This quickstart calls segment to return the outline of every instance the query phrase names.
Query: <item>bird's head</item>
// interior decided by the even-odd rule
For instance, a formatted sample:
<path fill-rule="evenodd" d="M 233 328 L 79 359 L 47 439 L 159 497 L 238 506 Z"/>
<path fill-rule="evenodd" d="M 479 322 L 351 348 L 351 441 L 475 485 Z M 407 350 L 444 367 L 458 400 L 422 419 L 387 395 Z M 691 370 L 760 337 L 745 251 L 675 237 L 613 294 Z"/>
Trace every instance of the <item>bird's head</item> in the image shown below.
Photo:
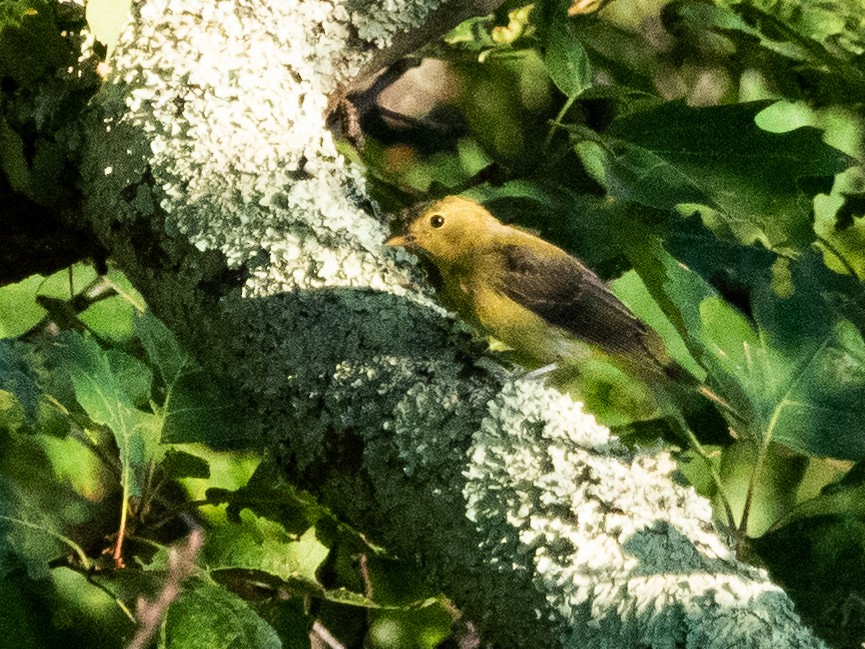
<path fill-rule="evenodd" d="M 404 231 L 389 238 L 384 244 L 391 246 L 400 246 L 407 249 L 424 253 L 434 261 L 445 262 L 452 262 L 469 253 L 487 237 L 501 227 L 501 223 L 479 204 L 469 199 L 458 196 L 449 196 L 433 204 L 410 222 Z"/>

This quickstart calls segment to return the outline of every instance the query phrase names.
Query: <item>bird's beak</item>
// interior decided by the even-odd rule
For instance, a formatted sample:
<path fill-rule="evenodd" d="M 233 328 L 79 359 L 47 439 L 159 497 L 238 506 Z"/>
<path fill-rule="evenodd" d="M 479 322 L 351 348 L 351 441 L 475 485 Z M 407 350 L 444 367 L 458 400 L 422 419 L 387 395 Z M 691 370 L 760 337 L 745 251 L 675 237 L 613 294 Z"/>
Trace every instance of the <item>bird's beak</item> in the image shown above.
<path fill-rule="evenodd" d="M 384 242 L 384 245 L 395 247 L 407 247 L 413 244 L 414 240 L 414 236 L 410 234 L 397 234 L 392 236 Z"/>

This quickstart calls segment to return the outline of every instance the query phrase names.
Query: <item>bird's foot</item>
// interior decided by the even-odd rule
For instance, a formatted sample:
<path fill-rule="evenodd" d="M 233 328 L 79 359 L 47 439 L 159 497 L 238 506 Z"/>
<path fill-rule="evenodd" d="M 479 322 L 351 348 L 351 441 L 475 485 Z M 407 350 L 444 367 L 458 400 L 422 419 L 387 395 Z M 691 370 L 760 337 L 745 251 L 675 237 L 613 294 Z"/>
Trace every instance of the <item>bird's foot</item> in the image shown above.
<path fill-rule="evenodd" d="M 522 378 L 529 381 L 538 379 L 554 371 L 559 367 L 557 363 L 552 363 L 542 367 L 526 372 Z"/>

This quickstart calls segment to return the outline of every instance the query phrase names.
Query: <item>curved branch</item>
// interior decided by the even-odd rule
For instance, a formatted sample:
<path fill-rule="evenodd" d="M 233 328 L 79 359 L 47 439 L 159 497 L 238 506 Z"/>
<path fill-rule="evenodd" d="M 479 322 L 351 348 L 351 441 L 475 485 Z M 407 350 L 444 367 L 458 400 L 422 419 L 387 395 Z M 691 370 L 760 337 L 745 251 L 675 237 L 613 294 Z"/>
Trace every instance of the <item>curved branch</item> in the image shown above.
<path fill-rule="evenodd" d="M 211 370 L 232 379 L 253 415 L 249 422 L 280 453 L 286 470 L 339 514 L 403 556 L 412 557 L 480 624 L 483 635 L 506 647 L 755 646 L 822 647 L 800 623 L 787 596 L 761 572 L 738 562 L 712 525 L 710 504 L 670 478 L 675 465 L 665 453 L 627 451 L 567 397 L 530 381 L 507 381 L 483 368 L 475 342 L 433 302 L 408 257 L 382 248 L 386 228 L 363 210 L 366 200 L 363 177 L 338 154 L 324 121 L 328 93 L 371 65 L 370 44 L 392 46 L 433 14 L 435 3 L 399 0 L 364 3 L 330 0 L 291 3 L 152 0 L 134 4 L 135 19 L 117 47 L 113 72 L 88 131 L 86 212 L 98 235 L 157 312 Z"/>

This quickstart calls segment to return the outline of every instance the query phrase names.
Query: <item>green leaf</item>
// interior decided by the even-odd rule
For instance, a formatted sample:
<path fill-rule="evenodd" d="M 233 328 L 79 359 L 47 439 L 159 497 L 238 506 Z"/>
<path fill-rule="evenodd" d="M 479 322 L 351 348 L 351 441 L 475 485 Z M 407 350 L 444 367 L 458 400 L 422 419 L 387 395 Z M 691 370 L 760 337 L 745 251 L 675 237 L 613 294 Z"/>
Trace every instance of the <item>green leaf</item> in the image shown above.
<path fill-rule="evenodd" d="M 709 29 L 727 32 L 739 32 L 758 41 L 766 49 L 798 62 L 807 61 L 812 58 L 808 48 L 797 42 L 786 39 L 773 39 L 756 27 L 748 23 L 738 14 L 734 10 L 706 2 L 684 2 L 678 1 L 670 4 L 665 11 L 669 20 L 683 20 L 687 21 L 700 30 Z"/>
<path fill-rule="evenodd" d="M 610 288 L 617 297 L 643 322 L 647 324 L 660 334 L 664 340 L 667 352 L 681 365 L 696 377 L 701 378 L 705 375 L 705 370 L 696 363 L 679 333 L 654 300 L 637 273 L 632 270 L 610 283 Z"/>
<path fill-rule="evenodd" d="M 862 483 L 863 468 L 864 464 L 860 461 L 850 472 L 837 482 L 827 485 L 820 494 L 799 504 L 774 526 L 777 530 L 811 519 L 827 516 L 854 516 L 865 519 L 865 487 Z"/>
<path fill-rule="evenodd" d="M 765 353 L 767 367 L 750 371 L 752 381 L 761 375 L 766 375 L 763 394 L 763 417 L 767 422 L 766 435 L 772 435 L 773 440 L 806 454 L 847 459 L 865 458 L 865 343 L 860 333 L 851 323 L 841 320 L 817 339 L 798 339 L 800 346 L 792 358 L 777 349 L 769 348 Z"/>
<path fill-rule="evenodd" d="M 133 318 L 145 308 L 144 300 L 121 271 L 115 268 L 109 268 L 107 278 L 119 294 L 114 297 L 100 300 L 90 305 L 83 313 L 79 314 L 79 319 L 103 339 L 111 341 L 119 345 L 125 345 L 133 335 Z"/>
<path fill-rule="evenodd" d="M 44 443 L 43 436 L 0 432 L 0 575 L 13 568 L 12 556 L 25 566 L 30 576 L 35 579 L 45 577 L 50 562 L 72 553 L 86 566 L 88 561 L 81 548 L 67 533 L 67 529 L 91 520 L 95 513 L 95 507 L 77 492 L 57 472 L 52 455 L 55 450 Z M 99 526 L 93 525 L 91 531 L 100 534 Z M 69 445 L 78 444 L 70 440 Z"/>
<path fill-rule="evenodd" d="M 18 575 L 9 575 L 0 580 L 0 637 L 10 639 L 14 638 L 15 646 L 30 649 L 46 649 L 52 645 L 45 639 L 44 614 L 27 596 L 28 584 Z"/>
<path fill-rule="evenodd" d="M 592 86 L 592 71 L 587 53 L 577 36 L 572 22 L 565 19 L 552 21 L 548 26 L 546 34 L 544 63 L 551 78 L 559 90 L 569 98 L 574 98 Z"/>
<path fill-rule="evenodd" d="M 106 499 L 116 488 L 116 477 L 92 448 L 77 438 L 70 435 L 61 437 L 45 434 L 32 435 L 33 443 L 43 450 L 53 472 L 54 480 L 68 486 L 77 494 L 94 504 L 104 503 Z"/>
<path fill-rule="evenodd" d="M 44 0 L 5 0 L 0 5 L 0 77 L 11 77 L 20 86 L 28 86 L 41 77 L 51 74 L 66 61 L 72 62 L 70 44 L 61 35 L 61 29 L 56 23 L 55 6 Z"/>
<path fill-rule="evenodd" d="M 261 619 L 245 601 L 223 588 L 201 583 L 184 590 L 170 608 L 165 623 L 165 649 L 211 649 L 215 647 L 230 647 L 234 649 L 281 649 L 281 642 L 274 629 Z"/>
<path fill-rule="evenodd" d="M 849 228 L 853 225 L 856 219 L 865 216 L 865 193 L 861 192 L 853 193 L 842 194 L 843 202 L 837 211 L 835 216 L 837 229 L 842 230 Z"/>
<path fill-rule="evenodd" d="M 280 524 L 290 532 L 298 534 L 317 524 L 322 517 L 331 515 L 313 497 L 300 491 L 285 479 L 285 474 L 272 458 L 267 455 L 257 467 L 245 486 L 233 491 L 209 489 L 206 498 L 213 504 L 228 503 L 227 515 L 230 519 L 239 520 L 240 513 L 245 507 L 258 515 Z"/>
<path fill-rule="evenodd" d="M 663 9 L 667 25 L 675 31 L 685 24 L 694 32 L 705 34 L 706 30 L 720 32 L 737 43 L 740 56 L 745 56 L 759 47 L 778 56 L 777 60 L 782 66 L 786 58 L 792 70 L 800 77 L 799 82 L 809 93 L 820 92 L 820 83 L 832 92 L 828 97 L 845 102 L 854 101 L 865 93 L 865 74 L 856 57 L 861 56 L 865 45 L 861 29 L 862 13 L 860 3 L 831 2 L 823 3 L 765 1 L 761 2 L 740 2 L 730 0 L 717 3 L 684 1 L 672 3 Z M 842 90 L 836 95 L 833 86 Z M 759 52 L 754 56 L 765 56 L 765 52 Z"/>
<path fill-rule="evenodd" d="M 404 647 L 413 647 L 419 649 L 435 649 L 446 638 L 450 635 L 453 622 L 451 615 L 441 606 L 430 606 L 419 610 L 377 610 L 370 613 L 370 626 L 367 637 L 369 644 L 379 649 L 400 649 Z"/>
<path fill-rule="evenodd" d="M 259 615 L 272 626 L 279 636 L 282 643 L 283 649 L 310 649 L 310 632 L 314 619 L 305 611 L 306 605 L 302 598 L 297 597 L 287 600 L 273 598 L 267 601 L 258 603 L 256 609 Z"/>
<path fill-rule="evenodd" d="M 813 251 L 788 266 L 785 283 L 767 276 L 762 282 L 755 282 L 752 298 L 756 322 L 751 322 L 726 302 L 698 275 L 680 264 L 657 244 L 647 241 L 629 250 L 633 262 L 652 295 L 682 335 L 694 357 L 709 371 L 709 385 L 739 412 L 746 422 L 736 421 L 736 428 L 761 440 L 769 439 L 809 455 L 851 459 L 865 458 L 865 344 L 861 333 L 851 322 L 838 315 L 824 297 L 826 282 L 820 282 L 825 271 L 818 253 Z"/>
<path fill-rule="evenodd" d="M 771 532 L 752 542 L 763 564 L 767 566 L 774 581 L 784 588 L 796 604 L 796 608 L 803 620 L 833 646 L 842 647 L 858 646 L 861 642 L 863 617 L 860 609 L 853 603 L 865 600 L 865 522 L 862 517 L 863 508 L 861 502 L 844 514 L 819 516 L 795 521 Z M 856 499 L 863 500 L 860 492 Z"/>
<path fill-rule="evenodd" d="M 149 360 L 159 373 L 165 386 L 170 387 L 174 385 L 184 371 L 192 366 L 192 362 L 188 355 L 179 344 L 174 335 L 151 311 L 147 310 L 142 314 L 135 314 L 133 318 L 135 332 L 145 349 Z"/>
<path fill-rule="evenodd" d="M 685 219 L 678 218 L 668 221 L 665 228 L 659 232 L 663 239 L 665 248 L 677 259 L 706 280 L 728 300 L 745 312 L 750 312 L 749 295 L 756 286 L 768 280 L 771 267 L 777 258 L 776 254 L 761 245 L 743 245 L 731 237 L 722 238 L 704 225 L 699 214 L 695 212 Z"/>
<path fill-rule="evenodd" d="M 315 528 L 310 528 L 293 543 L 284 557 L 278 560 L 276 566 L 283 570 L 291 570 L 295 576 L 311 581 L 316 580 L 316 574 L 331 550 L 317 539 Z M 274 566 L 272 562 L 266 562 L 265 565 Z"/>
<path fill-rule="evenodd" d="M 114 296 L 94 303 L 83 312 L 78 315 L 78 319 L 103 340 L 109 341 L 113 344 L 123 345 L 129 341 L 133 332 L 132 320 L 134 308 L 123 296 Z"/>
<path fill-rule="evenodd" d="M 123 612 L 111 593 L 119 593 L 118 599 L 128 603 L 134 602 L 138 596 L 153 597 L 162 584 L 144 584 L 141 573 L 136 571 L 116 571 L 109 577 L 103 572 L 83 574 L 64 566 L 52 569 L 45 588 L 47 592 L 41 604 L 43 626 L 51 631 L 53 647 L 116 649 L 123 649 L 135 633 L 138 625 Z M 126 588 L 118 588 L 118 582 L 130 585 Z"/>
<path fill-rule="evenodd" d="M 105 352 L 108 359 L 111 371 L 117 379 L 122 390 L 129 398 L 133 404 L 140 407 L 147 405 L 151 397 L 151 389 L 153 381 L 153 374 L 151 369 L 138 359 L 112 347 Z"/>
<path fill-rule="evenodd" d="M 607 131 L 598 134 L 583 127 L 571 127 L 573 141 L 580 156 L 601 156 L 603 168 L 602 182 L 613 197 L 664 210 L 683 204 L 701 204 L 712 208 L 728 228 L 743 242 L 762 241 L 771 247 L 802 249 L 814 240 L 810 200 L 818 191 L 829 192 L 833 176 L 853 164 L 852 158 L 822 142 L 819 130 L 807 127 L 780 134 L 761 130 L 754 122 L 754 117 L 770 103 L 764 102 L 702 108 L 687 107 L 683 102 L 672 102 L 650 110 L 625 115 L 615 120 Z"/>
<path fill-rule="evenodd" d="M 39 323 L 46 314 L 46 310 L 40 303 L 57 306 L 60 311 L 54 314 L 63 317 L 78 319 L 74 311 L 68 302 L 71 296 L 83 289 L 98 276 L 90 264 L 78 263 L 59 271 L 47 277 L 35 274 L 15 284 L 0 287 L 0 338 L 16 337 L 26 332 Z M 95 303 L 81 315 L 80 319 L 88 325 L 93 324 L 97 325 L 97 333 L 101 333 L 98 318 L 93 317 L 97 311 L 108 310 L 102 314 L 117 319 L 122 317 L 119 311 L 105 306 L 105 302 L 111 303 L 121 297 Z M 113 330 L 119 326 L 116 319 L 112 323 Z"/>
<path fill-rule="evenodd" d="M 22 407 L 25 416 L 31 423 L 35 420 L 41 393 L 38 387 L 36 374 L 26 356 L 26 347 L 22 344 L 7 340 L 0 340 L 0 390 L 13 394 Z"/>
<path fill-rule="evenodd" d="M 172 448 L 167 451 L 163 460 L 161 466 L 166 475 L 172 478 L 195 478 L 206 479 L 210 477 L 210 469 L 208 461 L 196 455 Z"/>
<path fill-rule="evenodd" d="M 465 49 L 473 51 L 479 51 L 496 47 L 497 43 L 492 38 L 490 34 L 491 22 L 489 16 L 480 16 L 463 21 L 443 37 L 444 42 Z"/>
<path fill-rule="evenodd" d="M 65 177 L 67 161 L 65 149 L 59 143 L 47 138 L 41 137 L 31 144 L 33 149 L 31 160 L 31 190 L 30 195 L 34 201 L 44 206 L 57 207 L 61 204 L 66 189 L 62 181 Z"/>
<path fill-rule="evenodd" d="M 250 441 L 250 432 L 244 425 L 242 412 L 228 390 L 221 385 L 216 377 L 206 374 L 200 368 L 180 375 L 171 387 L 170 399 L 165 406 L 162 439 L 169 443 L 186 443 L 203 442 L 214 448 L 221 449 L 242 447 Z"/>
<path fill-rule="evenodd" d="M 111 367 L 108 354 L 102 350 L 92 338 L 82 336 L 74 332 L 66 332 L 59 342 L 58 355 L 73 384 L 76 400 L 95 423 L 104 425 L 112 431 L 119 449 L 122 468 L 122 482 L 132 495 L 140 494 L 141 485 L 140 478 L 158 459 L 163 450 L 160 446 L 160 420 L 152 414 L 136 409 L 120 378 Z"/>
<path fill-rule="evenodd" d="M 152 365 L 157 369 L 166 392 L 166 400 L 161 411 L 163 419 L 162 439 L 168 443 L 188 443 L 203 442 L 214 448 L 236 448 L 249 440 L 249 433 L 243 422 L 243 415 L 234 398 L 215 376 L 207 374 L 197 365 L 180 345 L 174 335 L 155 315 L 148 311 L 141 315 L 134 315 L 135 332 L 141 342 Z"/>
<path fill-rule="evenodd" d="M 45 310 L 35 302 L 35 296 L 43 279 L 42 275 L 33 275 L 17 283 L 0 287 L 0 338 L 12 338 L 21 335 L 37 324 L 45 314 Z"/>
<path fill-rule="evenodd" d="M 260 453 L 217 451 L 207 446 L 198 444 L 172 445 L 171 449 L 176 449 L 199 457 L 207 463 L 209 475 L 207 479 L 188 478 L 181 481 L 189 498 L 193 500 L 205 500 L 209 489 L 223 490 L 227 493 L 231 493 L 247 484 L 251 476 L 262 459 Z M 218 507 L 219 503 L 214 503 L 213 507 L 205 507 L 205 516 L 212 520 L 222 521 L 227 513 Z"/>
<path fill-rule="evenodd" d="M 310 528 L 299 537 L 288 533 L 282 525 L 258 516 L 248 510 L 240 512 L 240 520 L 236 523 L 227 523 L 210 531 L 203 553 L 204 560 L 211 571 L 238 569 L 261 571 L 285 581 L 299 580 L 318 587 L 316 572 L 328 555 L 329 549 L 318 540 L 314 528 Z"/>
<path fill-rule="evenodd" d="M 24 152 L 24 144 L 22 139 L 10 126 L 4 117 L 0 117 L 0 169 L 4 174 L 14 192 L 29 196 L 32 186 L 30 172 Z"/>
<path fill-rule="evenodd" d="M 621 210 L 621 205 L 612 205 L 602 197 L 574 193 L 562 187 L 548 183 L 525 180 L 515 180 L 496 187 L 485 185 L 475 187 L 464 194 L 484 204 L 503 222 L 536 231 L 543 237 L 576 255 L 603 277 L 617 277 L 629 267 L 617 240 L 618 224 L 614 210 Z"/>

